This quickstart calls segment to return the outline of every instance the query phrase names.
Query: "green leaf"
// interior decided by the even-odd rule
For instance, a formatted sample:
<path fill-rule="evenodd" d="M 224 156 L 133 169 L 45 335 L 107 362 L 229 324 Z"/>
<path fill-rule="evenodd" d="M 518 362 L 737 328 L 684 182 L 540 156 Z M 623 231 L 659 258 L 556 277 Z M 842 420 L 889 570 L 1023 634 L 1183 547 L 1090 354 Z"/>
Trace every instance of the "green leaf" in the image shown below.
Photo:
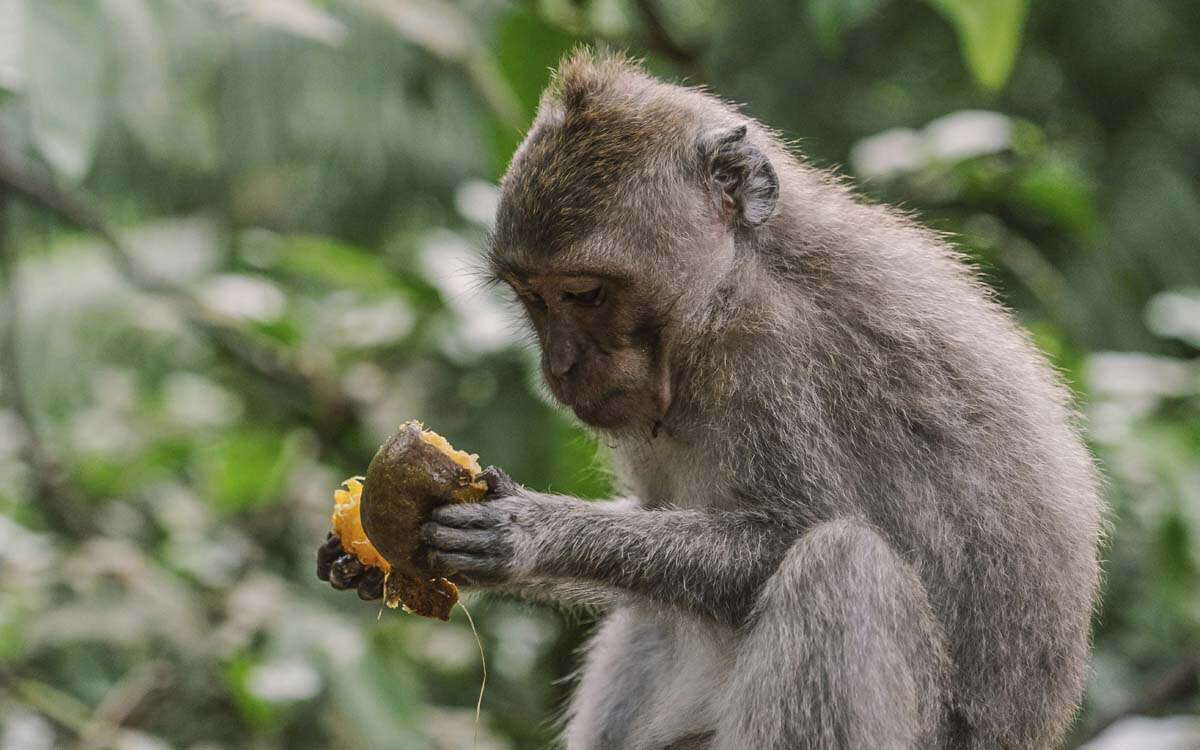
<path fill-rule="evenodd" d="M 809 19 L 815 29 L 821 45 L 827 50 L 836 50 L 839 45 L 842 34 L 867 20 L 881 5 L 882 0 L 809 0 L 807 8 Z"/>
<path fill-rule="evenodd" d="M 1035 161 L 1017 175 L 1012 196 L 1014 200 L 1033 213 L 1040 219 L 1054 226 L 1060 226 L 1083 235 L 1097 228 L 1099 222 L 1094 206 L 1092 191 L 1082 175 L 1068 163 L 1051 158 Z"/>
<path fill-rule="evenodd" d="M 278 247 L 277 271 L 316 282 L 322 286 L 371 292 L 391 291 L 397 287 L 397 280 L 388 268 L 381 263 L 380 258 L 357 247 L 319 236 L 294 235 L 282 239 Z"/>
<path fill-rule="evenodd" d="M 13 93 L 20 91 L 23 87 L 22 45 L 21 40 L 24 15 L 24 0 L 0 0 L 0 105 Z"/>
<path fill-rule="evenodd" d="M 24 620 L 27 613 L 24 606 L 14 597 L 0 611 L 0 664 L 9 664 L 17 662 L 24 654 L 28 644 L 25 632 L 26 628 Z"/>
<path fill-rule="evenodd" d="M 1190 549 L 1190 535 L 1187 521 L 1181 515 L 1173 513 L 1162 520 L 1160 527 L 1157 531 L 1156 552 L 1159 574 L 1157 578 L 1159 584 L 1180 593 L 1194 590 L 1197 576 Z"/>
<path fill-rule="evenodd" d="M 527 122 L 533 118 L 542 91 L 549 81 L 552 70 L 566 53 L 581 41 L 579 37 L 552 25 L 522 4 L 514 4 L 497 25 L 494 34 L 493 46 L 499 71 L 517 99 L 523 119 Z M 496 122 L 492 129 L 493 174 L 498 177 L 504 170 L 524 134 Z"/>
<path fill-rule="evenodd" d="M 218 511 L 232 513 L 267 504 L 277 499 L 288 469 L 295 458 L 298 447 L 299 434 L 282 436 L 272 429 L 247 427 L 230 432 L 207 446 L 202 462 L 210 501 Z"/>
<path fill-rule="evenodd" d="M 25 5 L 24 48 L 24 67 L 33 141 L 42 155 L 59 174 L 74 182 L 81 181 L 90 168 L 104 113 L 105 90 L 103 86 L 108 59 L 107 28 L 94 0 L 39 0 Z"/>
<path fill-rule="evenodd" d="M 143 144 L 157 154 L 168 154 L 178 135 L 169 120 L 171 115 L 171 84 L 168 78 L 170 68 L 166 42 L 148 0 L 104 0 L 103 4 L 116 45 L 117 70 L 115 100 L 123 121 Z"/>
<path fill-rule="evenodd" d="M 332 702 L 339 712 L 362 738 L 364 747 L 429 747 L 429 741 L 418 728 L 423 718 L 420 712 L 420 676 L 410 669 L 396 671 L 393 663 L 391 669 L 386 668 L 377 655 L 369 652 L 367 657 L 348 664 L 332 665 L 328 677 L 331 683 Z M 388 611 L 386 616 L 396 617 L 398 613 Z"/>
<path fill-rule="evenodd" d="M 947 18 L 955 28 L 966 63 L 977 82 L 989 90 L 998 90 L 1003 86 L 1012 71 L 1020 44 L 1024 21 L 1027 14 L 1027 0 L 926 0 Z"/>
<path fill-rule="evenodd" d="M 243 720 L 251 726 L 261 730 L 273 728 L 279 723 L 280 715 L 271 704 L 255 696 L 248 686 L 248 679 L 252 670 L 256 664 L 254 658 L 247 654 L 238 654 L 227 664 L 224 673 L 225 682 L 229 693 L 229 697 Z"/>

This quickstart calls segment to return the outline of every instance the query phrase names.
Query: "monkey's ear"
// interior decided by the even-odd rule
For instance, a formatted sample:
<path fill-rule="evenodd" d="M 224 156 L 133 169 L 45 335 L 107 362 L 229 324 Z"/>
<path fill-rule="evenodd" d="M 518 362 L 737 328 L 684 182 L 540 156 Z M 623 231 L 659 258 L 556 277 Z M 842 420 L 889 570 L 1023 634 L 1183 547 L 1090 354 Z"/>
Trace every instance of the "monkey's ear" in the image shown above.
<path fill-rule="evenodd" d="M 726 221 L 736 221 L 748 227 L 756 227 L 764 223 L 774 212 L 779 192 L 777 175 L 766 154 L 746 141 L 747 126 L 741 125 L 734 128 L 707 133 L 700 137 L 697 144 L 705 177 Z"/>

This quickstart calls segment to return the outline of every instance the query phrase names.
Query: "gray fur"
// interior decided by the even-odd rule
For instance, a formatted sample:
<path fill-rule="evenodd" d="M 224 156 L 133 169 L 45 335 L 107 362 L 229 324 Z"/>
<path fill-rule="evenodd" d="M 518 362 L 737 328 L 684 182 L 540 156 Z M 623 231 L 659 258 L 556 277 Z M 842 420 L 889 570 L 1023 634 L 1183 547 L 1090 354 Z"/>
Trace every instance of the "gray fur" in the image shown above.
<path fill-rule="evenodd" d="M 652 80 L 629 62 L 581 54 L 566 62 L 504 181 L 493 259 L 498 268 L 628 266 L 668 309 L 653 328 L 655 353 L 669 366 L 669 410 L 644 422 L 606 431 L 622 489 L 635 500 L 609 505 L 539 494 L 506 484 L 490 504 L 443 508 L 426 537 L 445 541 L 445 528 L 487 535 L 485 544 L 433 543 L 433 563 L 488 584 L 603 602 L 613 608 L 592 641 L 570 713 L 564 741 L 570 750 L 708 748 L 1045 748 L 1055 746 L 1070 723 L 1084 687 L 1090 620 L 1098 584 L 1097 548 L 1102 526 L 1097 474 L 1076 429 L 1066 389 L 1008 315 L 943 239 L 896 212 L 860 201 L 834 177 L 805 165 L 771 133 L 716 97 Z M 742 194 L 724 205 L 740 213 L 723 225 L 710 167 L 696 153 L 711 135 L 744 126 L 749 165 Z"/>

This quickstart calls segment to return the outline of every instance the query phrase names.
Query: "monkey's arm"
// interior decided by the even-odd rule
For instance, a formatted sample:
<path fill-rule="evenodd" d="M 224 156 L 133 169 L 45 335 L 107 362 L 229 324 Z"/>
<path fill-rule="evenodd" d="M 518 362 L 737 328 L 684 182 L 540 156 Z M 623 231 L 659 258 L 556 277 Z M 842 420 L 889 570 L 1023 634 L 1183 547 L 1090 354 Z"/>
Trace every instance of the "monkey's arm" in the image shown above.
<path fill-rule="evenodd" d="M 505 583 L 493 583 L 484 579 L 477 584 L 469 580 L 462 582 L 466 585 L 487 585 L 489 589 L 498 593 L 529 601 L 548 603 L 567 603 L 602 609 L 608 608 L 626 599 L 626 593 L 611 585 L 580 579 L 567 579 L 547 577 L 538 578 L 523 576 L 520 581 L 513 580 Z M 633 498 L 616 498 L 609 500 L 586 501 L 590 507 L 610 511 L 631 511 L 640 508 L 640 502 Z M 568 498 L 555 497 L 560 502 Z"/>
<path fill-rule="evenodd" d="M 435 570 L 457 573 L 486 585 L 571 588 L 624 591 L 733 624 L 740 623 L 751 608 L 759 588 L 777 566 L 794 535 L 758 514 L 731 511 L 647 510 L 627 505 L 599 504 L 530 492 L 514 485 L 512 492 L 486 503 L 443 506 L 434 511 L 433 520 L 422 529 L 423 540 L 429 547 L 429 563 Z"/>

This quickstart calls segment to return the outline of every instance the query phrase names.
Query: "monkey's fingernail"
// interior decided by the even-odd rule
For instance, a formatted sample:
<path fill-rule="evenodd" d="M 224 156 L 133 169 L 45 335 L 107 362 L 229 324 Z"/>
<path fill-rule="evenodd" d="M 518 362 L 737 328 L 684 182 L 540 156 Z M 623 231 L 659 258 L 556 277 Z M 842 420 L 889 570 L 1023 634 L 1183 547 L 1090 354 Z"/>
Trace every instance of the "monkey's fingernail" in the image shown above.
<path fill-rule="evenodd" d="M 323 581 L 329 581 L 332 563 L 344 554 L 339 541 L 336 536 L 331 533 L 327 537 L 326 542 L 318 548 L 317 555 L 317 577 Z"/>
<path fill-rule="evenodd" d="M 503 470 L 495 466 L 489 466 L 481 473 L 480 478 L 484 481 L 488 488 L 488 495 L 506 494 L 511 489 L 512 481 Z"/>
<path fill-rule="evenodd" d="M 363 572 L 363 567 L 360 561 L 351 555 L 344 555 L 333 562 L 331 567 L 329 580 L 332 586 L 337 589 L 347 589 L 356 585 Z"/>
<path fill-rule="evenodd" d="M 435 550 L 426 544 L 422 544 L 418 546 L 413 558 L 419 566 L 424 568 L 429 571 L 434 572 L 438 572 L 437 554 Z"/>
<path fill-rule="evenodd" d="M 336 538 L 327 542 L 318 549 L 317 558 L 319 563 L 330 564 L 339 557 L 345 554 L 339 542 Z"/>
<path fill-rule="evenodd" d="M 384 582 L 385 577 L 381 569 L 372 567 L 367 570 L 360 581 L 357 589 L 359 598 L 368 601 L 381 598 L 383 594 Z"/>

